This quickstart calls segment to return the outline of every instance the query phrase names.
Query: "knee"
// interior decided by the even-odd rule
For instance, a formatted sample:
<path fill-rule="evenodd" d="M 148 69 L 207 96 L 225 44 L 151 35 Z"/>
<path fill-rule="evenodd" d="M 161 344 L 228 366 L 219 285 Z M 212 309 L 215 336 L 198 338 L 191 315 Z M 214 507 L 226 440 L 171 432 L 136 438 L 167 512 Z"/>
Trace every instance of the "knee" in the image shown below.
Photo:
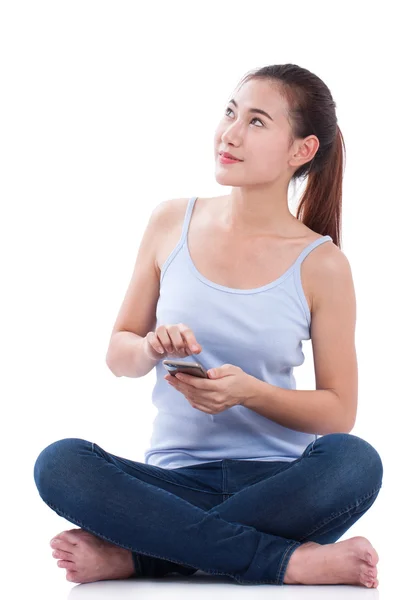
<path fill-rule="evenodd" d="M 38 456 L 34 465 L 34 480 L 40 495 L 44 499 L 50 498 L 54 489 L 66 484 L 70 478 L 71 473 L 76 469 L 77 465 L 75 464 L 78 457 L 84 450 L 91 450 L 92 443 L 78 438 L 65 438 L 54 442 L 43 449 Z"/>
<path fill-rule="evenodd" d="M 377 450 L 367 441 L 353 434 L 347 433 L 336 433 L 325 435 L 320 439 L 328 450 L 331 456 L 335 456 L 338 463 L 343 471 L 348 473 L 359 481 L 360 477 L 364 476 L 368 481 L 369 486 L 378 488 L 382 485 L 383 471 L 383 466 L 381 458 Z"/>

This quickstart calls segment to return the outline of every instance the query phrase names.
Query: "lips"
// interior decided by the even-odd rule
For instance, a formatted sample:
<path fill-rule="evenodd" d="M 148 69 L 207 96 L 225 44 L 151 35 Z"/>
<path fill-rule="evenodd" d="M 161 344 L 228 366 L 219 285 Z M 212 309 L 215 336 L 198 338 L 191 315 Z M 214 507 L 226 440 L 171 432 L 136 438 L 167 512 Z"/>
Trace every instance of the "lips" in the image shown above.
<path fill-rule="evenodd" d="M 226 152 L 220 152 L 220 155 L 226 158 L 228 158 L 234 160 L 241 161 L 241 159 L 239 159 L 231 154 Z"/>

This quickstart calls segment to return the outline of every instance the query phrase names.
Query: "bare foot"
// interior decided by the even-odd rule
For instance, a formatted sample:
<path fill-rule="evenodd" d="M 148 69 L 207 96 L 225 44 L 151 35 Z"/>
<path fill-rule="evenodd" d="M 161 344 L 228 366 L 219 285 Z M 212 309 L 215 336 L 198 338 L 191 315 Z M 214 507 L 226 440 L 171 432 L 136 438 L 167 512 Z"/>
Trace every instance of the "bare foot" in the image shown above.
<path fill-rule="evenodd" d="M 82 529 L 74 529 L 58 534 L 49 544 L 54 550 L 52 556 L 61 559 L 57 563 L 59 568 L 67 568 L 66 580 L 76 583 L 88 583 L 102 580 L 115 579 L 126 579 L 131 577 L 135 572 L 132 554 L 129 550 L 114 545 Z"/>
<path fill-rule="evenodd" d="M 290 584 L 304 584 L 308 585 L 327 584 L 351 584 L 377 588 L 379 583 L 377 577 L 377 564 L 379 560 L 378 554 L 371 544 L 365 537 L 358 536 L 342 541 L 331 544 L 321 545 L 314 542 L 304 543 L 295 550 L 289 560 L 283 583 Z M 368 554 L 372 557 L 370 562 Z"/>

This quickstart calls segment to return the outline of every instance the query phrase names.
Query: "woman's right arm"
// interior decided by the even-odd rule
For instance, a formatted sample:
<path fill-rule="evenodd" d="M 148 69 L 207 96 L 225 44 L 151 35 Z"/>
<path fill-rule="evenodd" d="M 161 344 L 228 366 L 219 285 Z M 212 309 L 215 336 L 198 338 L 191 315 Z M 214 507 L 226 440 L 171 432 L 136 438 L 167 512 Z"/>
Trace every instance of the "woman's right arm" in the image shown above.
<path fill-rule="evenodd" d="M 162 357 L 152 358 L 146 353 L 144 348 L 146 342 L 145 338 L 129 331 L 116 331 L 111 339 L 106 361 L 109 368 L 117 377 L 125 376 L 135 378 L 141 377 L 149 373 Z"/>
<path fill-rule="evenodd" d="M 112 331 L 106 358 L 107 365 L 115 376 L 142 377 L 148 373 L 162 357 L 152 358 L 152 353 L 146 352 L 148 346 L 144 343 L 147 333 L 155 330 L 156 320 L 156 310 L 160 285 L 159 274 L 156 264 L 157 250 L 161 242 L 160 237 L 168 228 L 168 223 L 174 204 L 174 200 L 165 200 L 156 206 L 152 211 L 139 248 L 133 273 L 121 307 Z"/>

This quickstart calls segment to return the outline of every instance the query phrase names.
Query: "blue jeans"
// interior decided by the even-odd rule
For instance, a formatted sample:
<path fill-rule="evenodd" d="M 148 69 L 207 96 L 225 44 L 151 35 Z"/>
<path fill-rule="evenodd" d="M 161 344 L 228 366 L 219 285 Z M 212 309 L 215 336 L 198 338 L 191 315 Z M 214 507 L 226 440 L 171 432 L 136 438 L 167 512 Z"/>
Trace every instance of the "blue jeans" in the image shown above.
<path fill-rule="evenodd" d="M 130 460 L 108 453 L 96 444 L 81 439 L 67 438 L 52 443 L 39 454 L 34 466 L 34 478 L 41 498 L 56 513 L 83 529 L 116 545 L 132 551 L 137 577 L 164 577 L 170 573 L 190 575 L 199 570 L 209 574 L 230 576 L 240 584 L 282 584 L 290 557 L 301 544 L 311 540 L 325 545 L 337 541 L 373 504 L 382 485 L 383 467 L 379 454 L 368 442 L 352 434 L 336 433 L 323 436 L 307 446 L 302 456 L 292 462 L 243 461 L 227 459 L 173 469 L 166 469 Z"/>

